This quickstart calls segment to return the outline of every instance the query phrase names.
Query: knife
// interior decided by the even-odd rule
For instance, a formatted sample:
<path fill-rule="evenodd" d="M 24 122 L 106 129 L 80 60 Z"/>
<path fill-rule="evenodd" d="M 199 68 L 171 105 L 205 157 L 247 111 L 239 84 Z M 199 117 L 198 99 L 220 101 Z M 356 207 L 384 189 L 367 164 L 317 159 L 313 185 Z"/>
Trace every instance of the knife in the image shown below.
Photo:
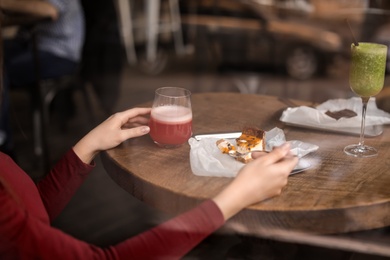
<path fill-rule="evenodd" d="M 218 133 L 206 134 L 202 134 L 194 135 L 193 137 L 198 141 L 203 140 L 201 139 L 208 138 L 227 139 L 237 138 L 243 133 L 241 132 L 233 132 L 229 133 Z"/>

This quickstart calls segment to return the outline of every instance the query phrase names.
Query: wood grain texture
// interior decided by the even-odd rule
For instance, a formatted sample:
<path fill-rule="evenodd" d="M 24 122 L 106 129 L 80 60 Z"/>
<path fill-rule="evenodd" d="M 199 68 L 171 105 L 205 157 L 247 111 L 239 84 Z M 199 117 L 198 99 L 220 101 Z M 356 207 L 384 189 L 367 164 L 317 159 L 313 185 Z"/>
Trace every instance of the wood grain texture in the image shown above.
<path fill-rule="evenodd" d="M 366 138 L 366 143 L 379 149 L 379 156 L 371 158 L 356 158 L 345 155 L 343 149 L 346 145 L 358 142 L 358 137 L 286 126 L 279 120 L 282 110 L 287 106 L 275 97 L 256 95 L 246 95 L 234 93 L 204 93 L 192 95 L 193 115 L 193 130 L 194 134 L 239 131 L 246 124 L 254 125 L 267 131 L 275 127 L 282 128 L 285 132 L 287 140 L 298 140 L 319 145 L 319 150 L 305 157 L 312 163 L 313 167 L 307 171 L 289 177 L 289 182 L 281 195 L 247 208 L 232 219 L 229 224 L 250 232 L 265 233 L 269 230 L 288 230 L 299 232 L 303 231 L 315 234 L 326 234 L 365 230 L 382 227 L 390 225 L 390 130 L 386 126 L 382 135 L 372 138 Z M 127 141 L 118 147 L 102 154 L 103 163 L 110 176 L 123 188 L 145 203 L 169 213 L 176 214 L 191 208 L 203 200 L 214 196 L 230 182 L 231 178 L 215 177 L 199 177 L 191 173 L 189 158 L 190 148 L 188 144 L 176 149 L 159 149 L 148 136 L 139 138 Z M 305 102 L 294 101 L 301 105 Z M 141 106 L 150 106 L 149 102 Z"/>

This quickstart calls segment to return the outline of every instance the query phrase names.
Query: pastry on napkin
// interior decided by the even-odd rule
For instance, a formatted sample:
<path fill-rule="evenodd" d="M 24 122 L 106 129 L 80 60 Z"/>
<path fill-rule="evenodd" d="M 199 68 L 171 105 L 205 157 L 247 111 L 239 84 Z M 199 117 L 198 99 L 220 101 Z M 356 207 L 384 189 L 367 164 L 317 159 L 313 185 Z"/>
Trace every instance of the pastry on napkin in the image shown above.
<path fill-rule="evenodd" d="M 235 177 L 238 172 L 245 164 L 221 152 L 216 145 L 218 138 L 205 138 L 198 141 L 194 138 L 190 138 L 189 143 L 191 147 L 190 152 L 190 163 L 192 172 L 196 175 L 203 176 L 226 177 Z M 278 146 L 286 142 L 285 136 L 283 130 L 276 127 L 268 131 L 265 132 L 265 138 L 266 142 L 265 147 L 265 151 L 271 151 L 274 146 Z M 317 150 L 318 146 L 313 144 L 301 142 L 297 140 L 289 141 L 291 145 L 291 152 L 301 158 L 309 153 Z"/>

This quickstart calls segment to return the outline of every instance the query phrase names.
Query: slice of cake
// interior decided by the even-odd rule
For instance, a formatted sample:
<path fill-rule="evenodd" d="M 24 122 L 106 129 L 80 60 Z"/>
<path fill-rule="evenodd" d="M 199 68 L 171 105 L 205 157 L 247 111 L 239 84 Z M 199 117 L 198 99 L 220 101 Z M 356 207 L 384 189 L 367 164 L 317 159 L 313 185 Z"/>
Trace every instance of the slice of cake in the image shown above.
<path fill-rule="evenodd" d="M 253 151 L 265 151 L 265 132 L 260 129 L 252 127 L 245 127 L 242 132 L 241 136 L 236 139 L 236 146 L 224 139 L 221 139 L 216 142 L 218 148 L 222 153 L 227 154 L 239 161 L 243 163 L 247 163 L 252 160 L 251 153 Z"/>
<path fill-rule="evenodd" d="M 251 127 L 245 127 L 242 132 L 241 136 L 236 139 L 237 152 L 241 154 L 245 154 L 249 153 L 253 151 L 264 151 L 265 149 L 265 132 L 262 130 L 257 128 Z"/>

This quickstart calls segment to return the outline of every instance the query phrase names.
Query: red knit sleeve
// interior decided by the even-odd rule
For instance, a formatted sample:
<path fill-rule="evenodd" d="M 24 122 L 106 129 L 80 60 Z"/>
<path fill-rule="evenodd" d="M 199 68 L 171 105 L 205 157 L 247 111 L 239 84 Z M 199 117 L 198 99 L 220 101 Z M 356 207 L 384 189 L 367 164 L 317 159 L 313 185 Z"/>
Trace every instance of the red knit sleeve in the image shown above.
<path fill-rule="evenodd" d="M 202 240 L 221 226 L 224 222 L 222 215 L 218 207 L 211 201 L 207 201 L 195 208 L 152 229 L 112 247 L 101 248 L 76 239 L 53 227 L 29 213 L 5 191 L 4 187 L 0 184 L 0 237 L 0 258 L 7 259 L 111 259 L 177 259 L 182 257 Z"/>
<path fill-rule="evenodd" d="M 40 196 L 31 180 L 26 182 L 27 176 L 23 177 L 23 172 L 14 164 L 5 163 L 2 170 L 4 175 L 0 182 L 0 259 L 7 259 L 145 259 L 160 258 L 176 259 L 182 257 L 206 237 L 223 225 L 224 219 L 220 210 L 212 200 L 205 201 L 198 206 L 150 230 L 128 239 L 118 245 L 106 248 L 101 248 L 79 240 L 57 229 L 50 226 L 45 212 L 42 203 L 28 204 L 30 198 L 34 201 L 38 201 Z M 52 173 L 44 182 L 40 183 L 42 192 L 47 196 L 53 195 L 53 200 L 46 198 L 46 204 L 55 209 L 54 211 L 59 210 L 63 205 L 56 207 L 55 200 L 63 204 L 71 195 L 89 170 L 91 166 L 80 164 L 72 150 L 61 163 L 71 165 L 67 169 Z M 58 186 L 51 190 L 47 187 L 51 182 Z M 64 187 L 70 183 L 73 187 L 69 190 Z M 21 175 L 14 178 L 15 174 L 7 174 L 15 172 Z M 78 179 L 73 182 L 68 179 L 72 177 Z M 26 197 L 25 193 L 31 193 L 30 197 Z M 57 194 L 62 192 L 67 195 Z M 62 173 L 65 177 L 60 176 Z"/>
<path fill-rule="evenodd" d="M 157 258 L 178 259 L 182 257 L 209 235 L 221 227 L 224 223 L 224 219 L 222 213 L 216 204 L 211 200 L 207 200 L 198 206 L 154 228 L 117 245 L 115 248 L 120 259 L 153 259 Z"/>
<path fill-rule="evenodd" d="M 44 260 L 61 259 L 117 259 L 114 249 L 110 248 L 103 249 L 98 247 L 76 239 L 53 227 L 25 209 L 22 204 L 15 199 L 0 183 L 0 259 L 40 259 Z"/>
<path fill-rule="evenodd" d="M 82 162 L 71 148 L 57 163 L 53 168 L 48 175 L 37 184 L 38 189 L 43 202 L 50 218 L 52 220 L 60 213 L 86 178 L 88 173 L 93 169 L 94 165 L 89 165 Z"/>

